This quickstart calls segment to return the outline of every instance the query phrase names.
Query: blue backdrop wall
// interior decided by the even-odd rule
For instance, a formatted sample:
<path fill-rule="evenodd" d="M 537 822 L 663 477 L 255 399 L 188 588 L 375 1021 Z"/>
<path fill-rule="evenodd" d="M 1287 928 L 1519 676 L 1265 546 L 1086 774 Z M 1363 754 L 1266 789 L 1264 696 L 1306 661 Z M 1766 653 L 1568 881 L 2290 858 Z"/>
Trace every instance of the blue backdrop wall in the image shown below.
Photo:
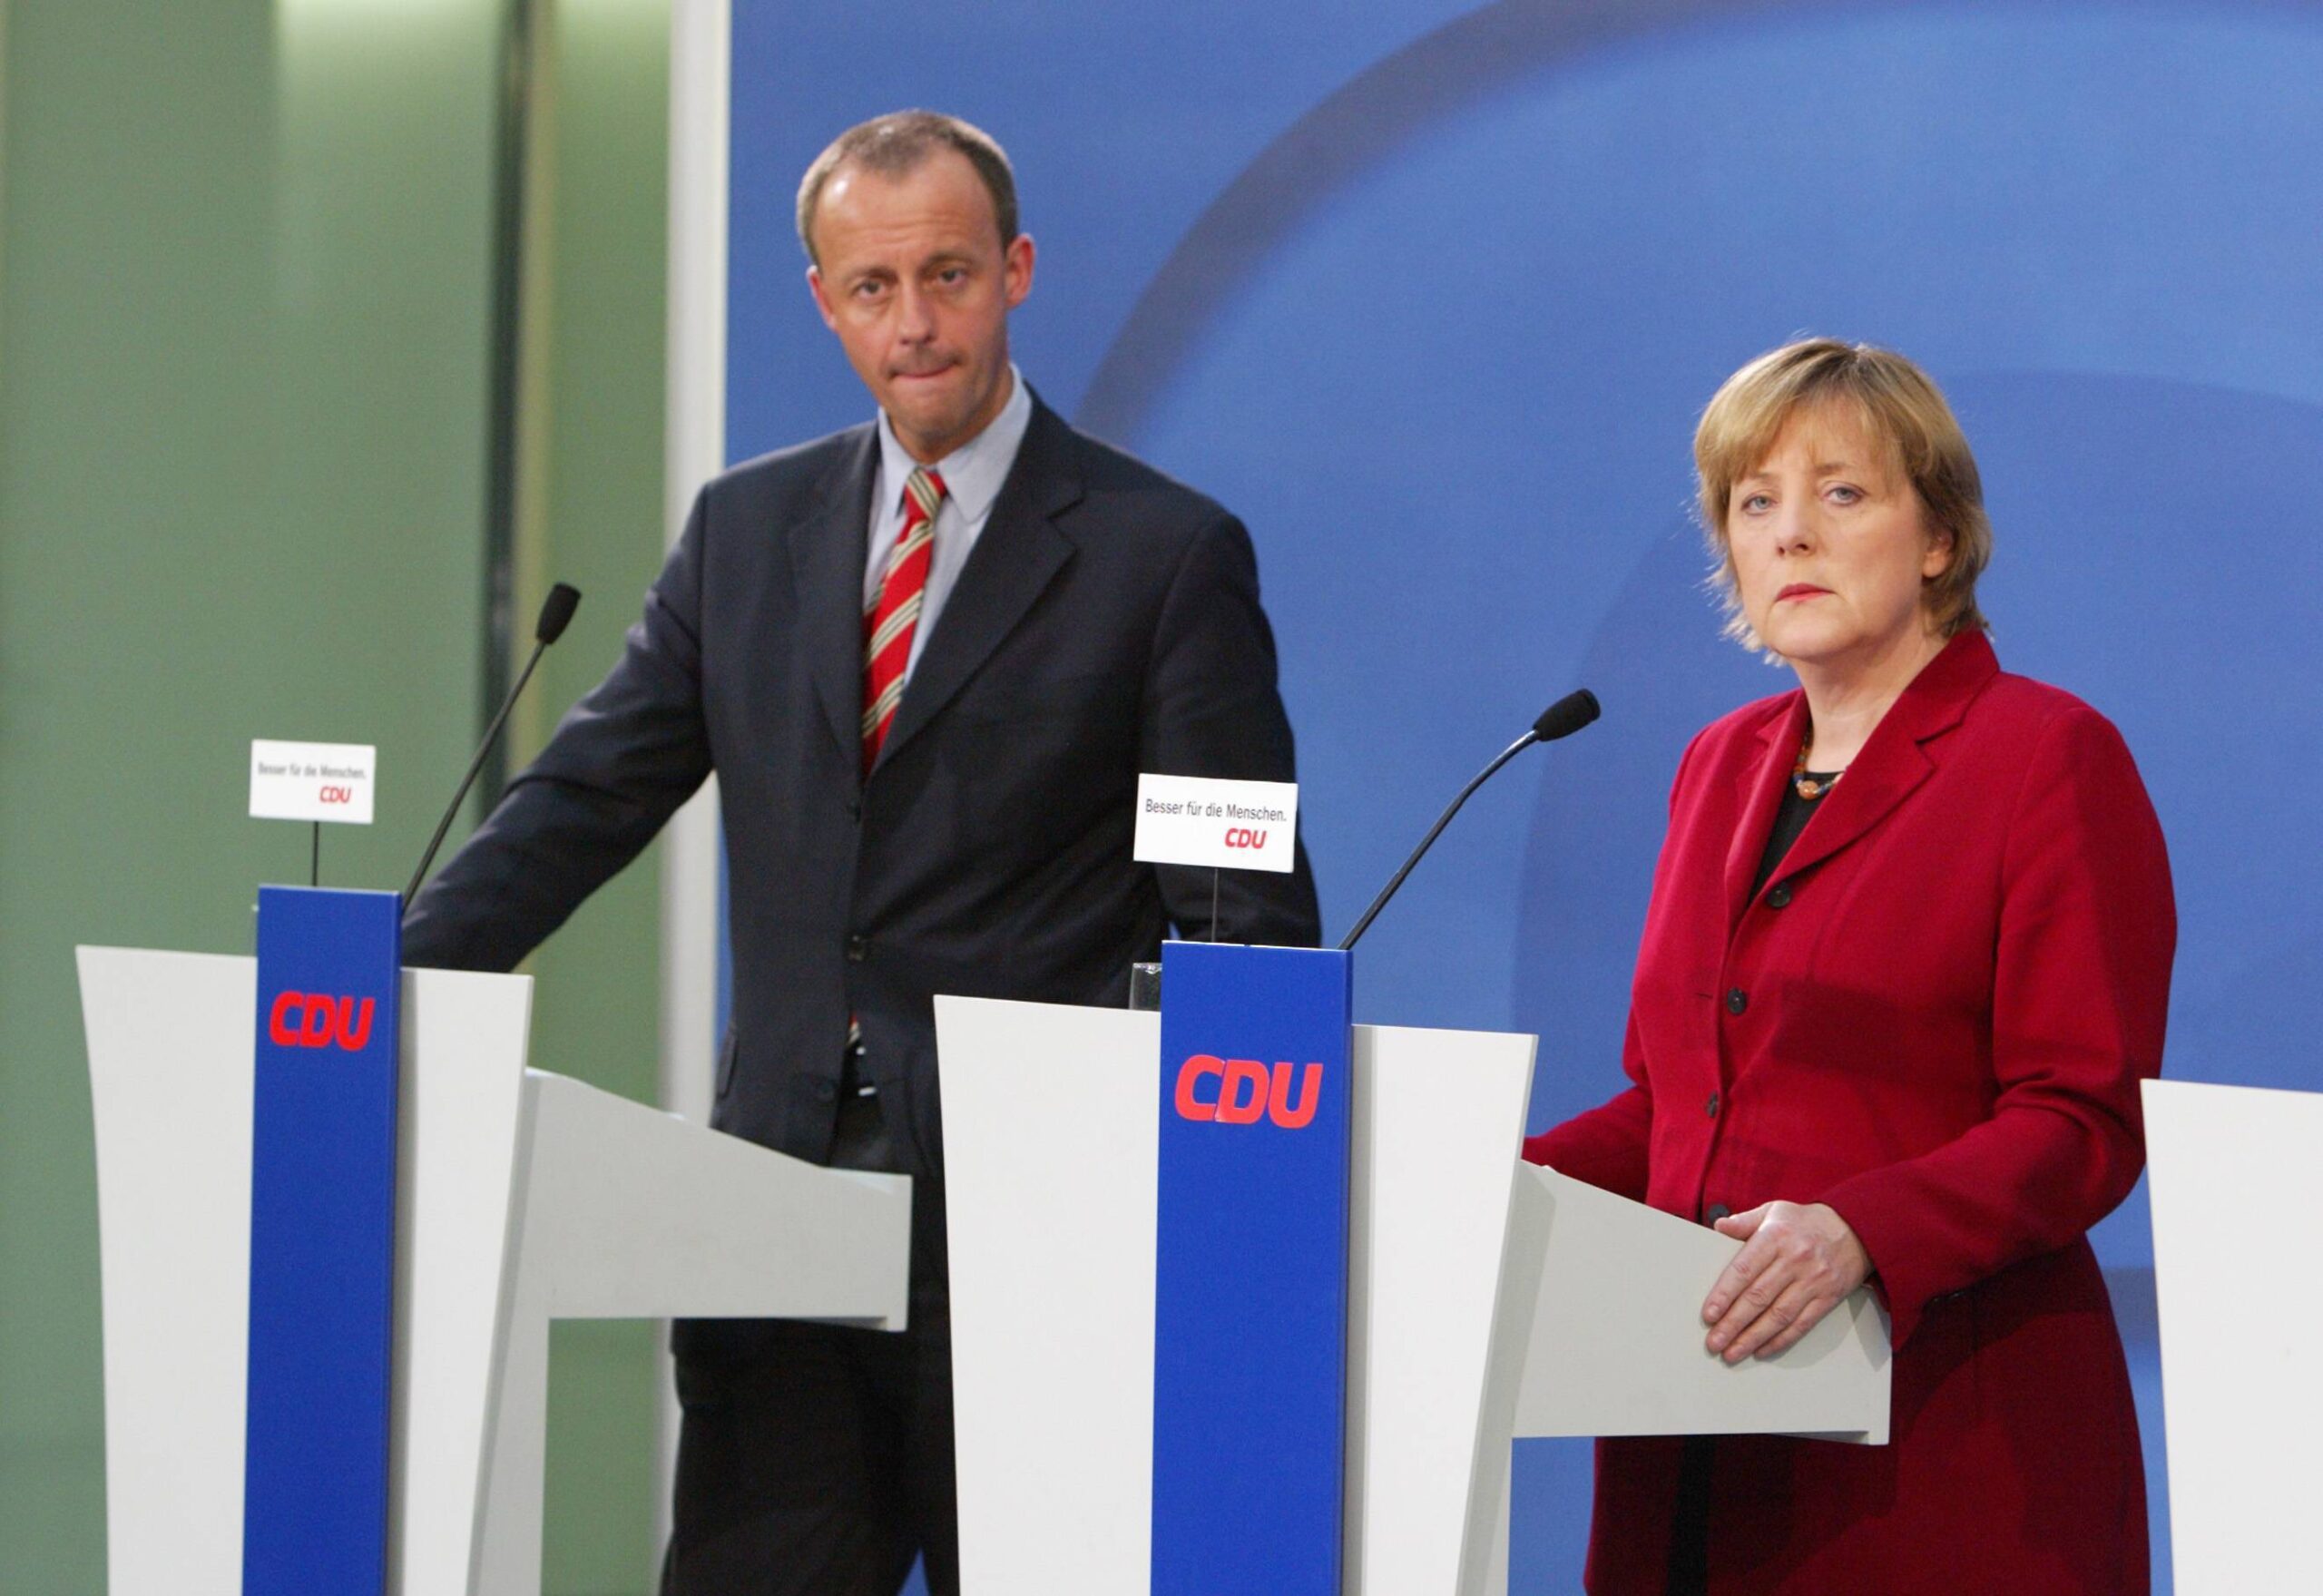
<path fill-rule="evenodd" d="M 1534 1121 L 1544 1125 L 1612 1092 L 1628 976 L 1674 759 L 1692 729 L 1789 680 L 1720 640 L 1687 508 L 1691 426 L 1716 383 L 1747 357 L 1807 330 L 1892 345 L 1946 385 L 1984 465 L 1998 543 L 1984 600 L 2004 664 L 2078 691 L 2122 726 L 2171 841 L 2182 923 L 2167 1070 L 2184 1078 L 2323 1088 L 2310 1049 L 2318 969 L 2316 850 L 2298 843 L 2318 783 L 2323 429 L 2323 16 L 2308 5 L 1720 4 L 1713 0 L 1223 5 L 934 5 L 927 0 L 736 0 L 729 455 L 737 459 L 863 419 L 867 404 L 809 306 L 789 217 L 798 173 L 836 131 L 877 111 L 924 103 L 967 115 L 1010 148 L 1041 255 L 1035 294 L 1013 324 L 1020 365 L 1057 409 L 1222 498 L 1252 526 L 1300 745 L 1303 813 L 1332 934 L 1344 928 L 1450 791 L 1559 692 L 1586 683 L 1606 702 L 1603 725 L 1514 769 L 1477 799 L 1364 945 L 1356 975 L 1358 1019 L 1536 1031 L 1544 1042 Z M 1587 1513 L 1587 1451 L 1579 1443 L 1520 1446 L 1513 1588 L 1575 1590 Z M 2097 1235 L 2137 1368 L 2154 1498 L 2158 1579 L 2169 1567 L 2149 1235 L 2142 1190 Z"/>

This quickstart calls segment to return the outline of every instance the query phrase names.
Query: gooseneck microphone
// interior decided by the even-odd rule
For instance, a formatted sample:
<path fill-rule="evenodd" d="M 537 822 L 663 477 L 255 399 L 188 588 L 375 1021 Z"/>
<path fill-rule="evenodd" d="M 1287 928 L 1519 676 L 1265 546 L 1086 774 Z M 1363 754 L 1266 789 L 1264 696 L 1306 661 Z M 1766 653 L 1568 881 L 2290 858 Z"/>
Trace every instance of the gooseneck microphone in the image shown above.
<path fill-rule="evenodd" d="M 403 895 L 407 906 L 415 896 L 458 809 L 474 783 L 513 706 L 524 689 L 546 649 L 558 640 L 572 620 L 583 595 L 569 583 L 554 583 L 544 602 L 535 625 L 535 646 L 523 671 L 499 707 L 466 775 L 436 827 Z"/>
<path fill-rule="evenodd" d="M 1349 951 L 1472 794 L 1512 759 L 1535 743 L 1557 740 L 1583 729 L 1599 718 L 1602 709 L 1593 692 L 1580 689 L 1555 701 L 1537 718 L 1529 730 L 1505 749 L 1460 790 L 1416 847 L 1384 887 L 1339 945 L 1339 951 Z"/>

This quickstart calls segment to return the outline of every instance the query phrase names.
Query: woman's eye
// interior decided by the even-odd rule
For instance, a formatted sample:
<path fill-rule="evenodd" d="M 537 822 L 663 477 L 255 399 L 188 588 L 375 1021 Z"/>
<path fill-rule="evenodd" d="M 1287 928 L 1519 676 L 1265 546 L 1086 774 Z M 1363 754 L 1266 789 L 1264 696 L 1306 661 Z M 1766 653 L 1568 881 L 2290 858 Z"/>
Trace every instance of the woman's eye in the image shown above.
<path fill-rule="evenodd" d="M 1768 507 L 1771 503 L 1771 496 L 1761 492 L 1746 495 L 1741 501 L 1740 506 L 1745 513 L 1758 513 Z"/>
<path fill-rule="evenodd" d="M 1842 504 L 1851 504 L 1859 501 L 1864 496 L 1858 489 L 1846 485 L 1834 485 L 1828 491 L 1829 496 L 1836 502 Z"/>

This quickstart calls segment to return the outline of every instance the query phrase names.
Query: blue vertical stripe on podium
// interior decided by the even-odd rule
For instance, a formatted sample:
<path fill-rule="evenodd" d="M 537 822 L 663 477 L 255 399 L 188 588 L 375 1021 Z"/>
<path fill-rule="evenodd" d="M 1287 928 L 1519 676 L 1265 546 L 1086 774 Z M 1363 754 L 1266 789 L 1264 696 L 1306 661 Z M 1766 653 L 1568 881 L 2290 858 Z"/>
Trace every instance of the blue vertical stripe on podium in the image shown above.
<path fill-rule="evenodd" d="M 1156 1297 L 1152 1585 L 1152 1596 L 1338 1596 L 1340 1589 L 1348 1222 L 1350 984 L 1346 953 L 1171 942 L 1163 951 Z"/>
<path fill-rule="evenodd" d="M 265 887 L 260 890 L 258 936 L 258 1000 L 251 1182 L 250 1317 L 243 1561 L 244 1596 L 377 1596 L 386 1584 L 397 1105 L 400 897 L 391 893 Z"/>

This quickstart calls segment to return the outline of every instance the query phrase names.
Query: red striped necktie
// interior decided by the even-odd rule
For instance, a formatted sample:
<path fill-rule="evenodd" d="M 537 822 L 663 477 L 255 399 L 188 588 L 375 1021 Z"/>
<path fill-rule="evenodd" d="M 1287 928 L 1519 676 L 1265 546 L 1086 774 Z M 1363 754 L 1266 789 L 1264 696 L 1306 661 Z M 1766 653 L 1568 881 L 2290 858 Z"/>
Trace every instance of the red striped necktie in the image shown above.
<path fill-rule="evenodd" d="M 906 485 L 905 519 L 895 547 L 889 556 L 877 597 L 864 615 L 865 655 L 862 729 L 862 770 L 867 777 L 886 739 L 904 688 L 904 679 L 931 568 L 934 521 L 947 490 L 940 475 L 924 467 L 914 469 Z"/>

